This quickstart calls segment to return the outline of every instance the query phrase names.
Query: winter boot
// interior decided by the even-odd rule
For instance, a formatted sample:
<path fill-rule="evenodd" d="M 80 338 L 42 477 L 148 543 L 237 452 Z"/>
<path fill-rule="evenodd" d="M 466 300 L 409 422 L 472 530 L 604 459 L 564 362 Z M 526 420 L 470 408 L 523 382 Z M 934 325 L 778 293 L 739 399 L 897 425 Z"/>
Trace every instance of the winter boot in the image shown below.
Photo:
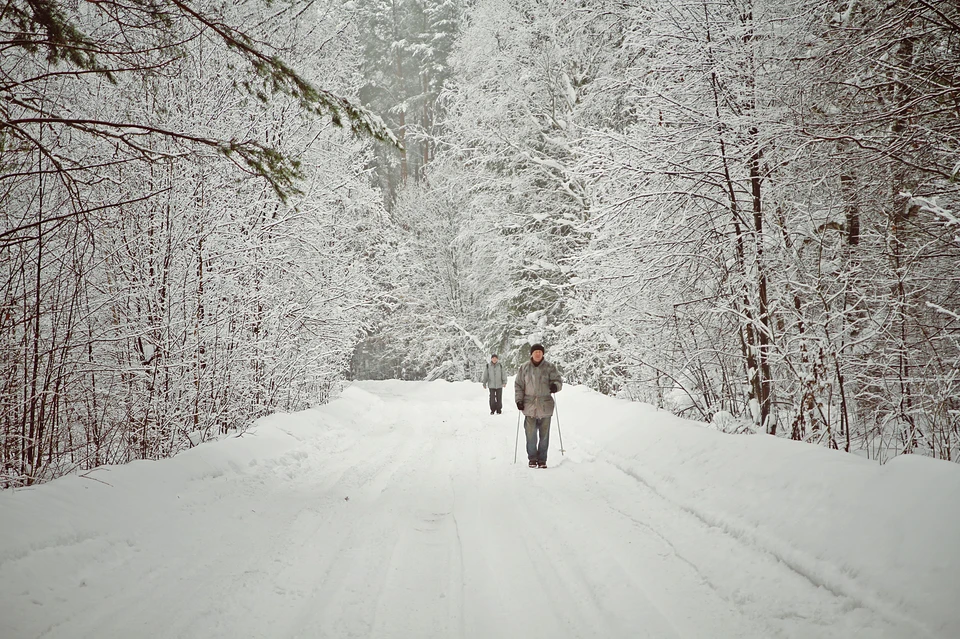
<path fill-rule="evenodd" d="M 537 468 L 538 466 L 538 462 L 535 460 L 529 460 L 528 466 L 531 468 Z"/>
<path fill-rule="evenodd" d="M 538 461 L 537 467 L 541 469 L 546 469 L 547 467 L 546 461 L 540 461 L 539 463 Z"/>

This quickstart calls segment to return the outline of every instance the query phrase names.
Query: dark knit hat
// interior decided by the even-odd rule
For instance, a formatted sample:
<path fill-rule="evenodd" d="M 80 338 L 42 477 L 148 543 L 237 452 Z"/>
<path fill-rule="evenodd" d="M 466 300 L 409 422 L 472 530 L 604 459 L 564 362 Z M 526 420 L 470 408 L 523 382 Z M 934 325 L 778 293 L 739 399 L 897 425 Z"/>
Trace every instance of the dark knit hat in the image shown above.
<path fill-rule="evenodd" d="M 498 354 L 494 353 L 490 355 L 491 358 L 496 357 L 498 358 Z"/>
<path fill-rule="evenodd" d="M 545 353 L 545 349 L 542 344 L 538 343 L 533 345 L 532 345 L 530 349 L 530 354 L 532 355 L 534 351 L 538 350 L 544 353 Z"/>

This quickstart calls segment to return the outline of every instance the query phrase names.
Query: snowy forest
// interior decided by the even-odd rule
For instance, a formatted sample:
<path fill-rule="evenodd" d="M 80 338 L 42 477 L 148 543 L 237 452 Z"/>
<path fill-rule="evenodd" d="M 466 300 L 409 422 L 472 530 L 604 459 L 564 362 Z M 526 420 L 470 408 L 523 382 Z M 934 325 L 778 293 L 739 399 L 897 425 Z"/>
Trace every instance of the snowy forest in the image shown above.
<path fill-rule="evenodd" d="M 568 382 L 659 407 L 730 433 L 769 433 L 882 460 L 907 452 L 960 461 L 960 6 L 953 0 L 309 0 L 132 0 L 9 0 L 0 10 L 0 487 L 28 485 L 106 464 L 167 457 L 276 411 L 292 411 L 324 402 L 348 380 L 371 378 L 477 380 L 492 352 L 513 372 L 538 340 Z"/>

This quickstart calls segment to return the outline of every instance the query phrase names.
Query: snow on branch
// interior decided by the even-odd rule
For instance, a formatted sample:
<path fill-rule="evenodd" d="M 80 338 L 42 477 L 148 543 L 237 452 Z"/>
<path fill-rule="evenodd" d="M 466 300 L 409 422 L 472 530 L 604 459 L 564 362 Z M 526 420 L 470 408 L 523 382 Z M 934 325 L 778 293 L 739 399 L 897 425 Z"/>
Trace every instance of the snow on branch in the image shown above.
<path fill-rule="evenodd" d="M 453 327 L 459 330 L 467 337 L 469 341 L 476 345 L 479 350 L 484 351 L 486 350 L 486 348 L 479 338 L 474 335 L 461 326 L 459 323 L 454 320 L 449 320 L 448 325 Z"/>
<path fill-rule="evenodd" d="M 956 229 L 960 232 L 960 219 L 955 216 L 953 212 L 939 205 L 936 198 L 914 197 L 908 193 L 903 194 L 911 198 L 911 203 L 917 204 L 921 210 L 930 213 L 936 217 L 944 220 L 944 226 L 948 229 Z M 956 234 L 953 239 L 960 242 L 960 234 Z"/>
<path fill-rule="evenodd" d="M 960 313 L 957 313 L 944 308 L 934 303 L 928 301 L 926 304 L 927 307 L 954 319 L 955 320 L 960 321 Z"/>

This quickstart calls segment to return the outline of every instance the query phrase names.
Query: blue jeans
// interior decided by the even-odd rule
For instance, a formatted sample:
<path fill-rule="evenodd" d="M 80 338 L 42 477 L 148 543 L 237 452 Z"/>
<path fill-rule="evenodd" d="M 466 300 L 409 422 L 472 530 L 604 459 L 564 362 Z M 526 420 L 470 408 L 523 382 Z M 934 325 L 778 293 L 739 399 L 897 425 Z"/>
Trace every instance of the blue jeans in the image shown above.
<path fill-rule="evenodd" d="M 529 416 L 525 416 L 524 423 L 524 429 L 526 437 L 528 460 L 545 463 L 547 459 L 547 453 L 549 442 L 549 434 L 551 417 L 535 418 Z"/>

